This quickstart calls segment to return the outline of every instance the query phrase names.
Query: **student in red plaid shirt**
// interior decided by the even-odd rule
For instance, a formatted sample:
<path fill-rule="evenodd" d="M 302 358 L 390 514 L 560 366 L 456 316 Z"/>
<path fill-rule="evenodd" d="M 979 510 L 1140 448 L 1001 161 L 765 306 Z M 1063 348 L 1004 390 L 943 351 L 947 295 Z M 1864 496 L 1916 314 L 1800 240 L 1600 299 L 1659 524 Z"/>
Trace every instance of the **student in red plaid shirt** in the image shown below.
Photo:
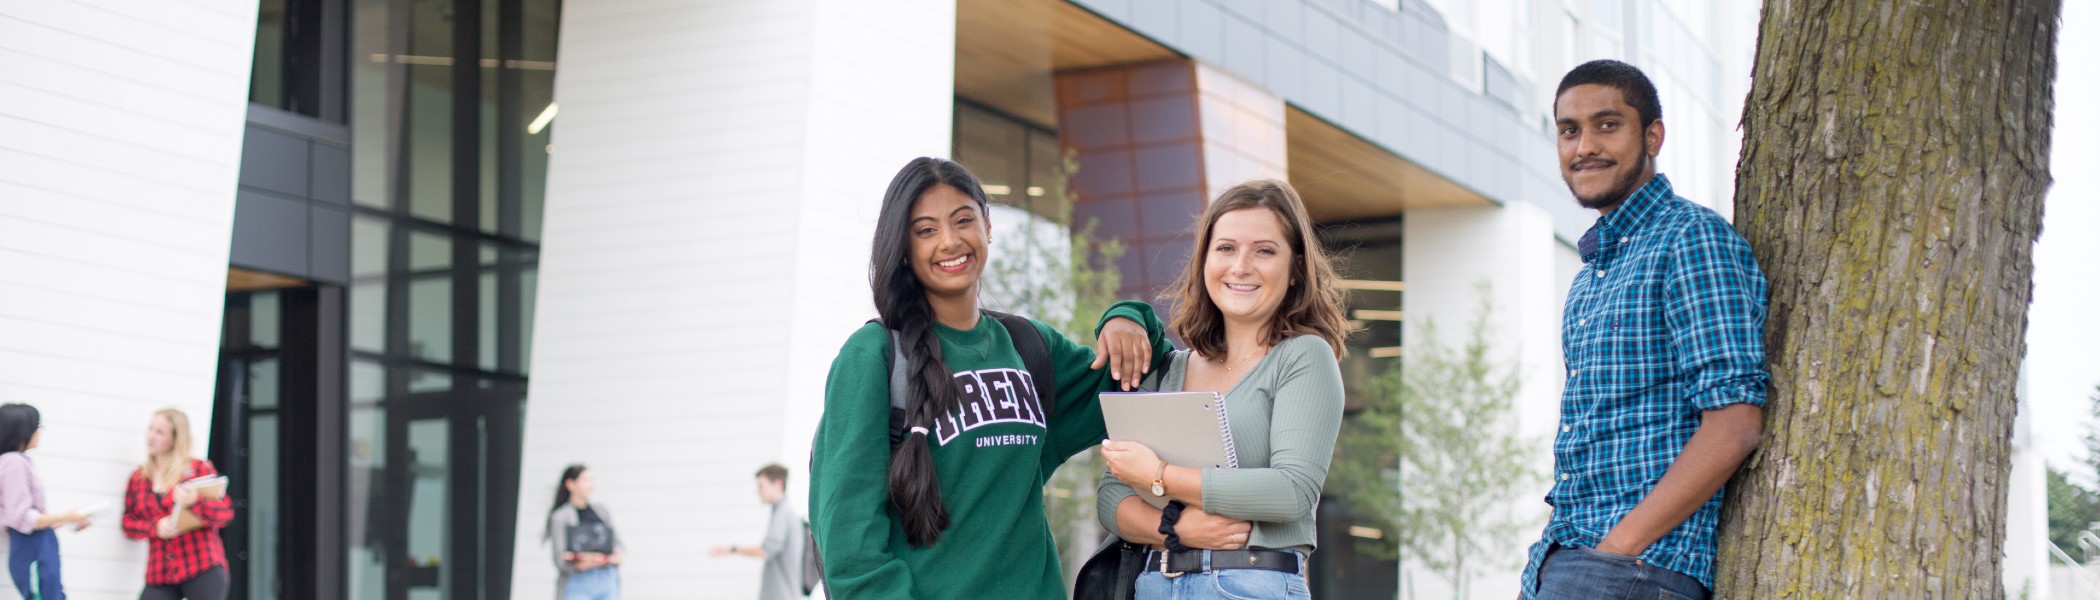
<path fill-rule="evenodd" d="M 149 541 L 148 565 L 141 600 L 223 600 L 230 584 L 224 547 L 218 532 L 232 520 L 234 513 L 229 497 L 205 498 L 196 490 L 181 486 L 185 481 L 218 474 L 211 462 L 193 457 L 189 422 L 184 412 L 171 408 L 154 413 L 147 435 L 148 459 L 130 477 L 125 496 L 125 510 L 122 521 L 125 536 Z M 181 528 L 179 510 L 191 513 L 198 525 L 193 528 Z"/>

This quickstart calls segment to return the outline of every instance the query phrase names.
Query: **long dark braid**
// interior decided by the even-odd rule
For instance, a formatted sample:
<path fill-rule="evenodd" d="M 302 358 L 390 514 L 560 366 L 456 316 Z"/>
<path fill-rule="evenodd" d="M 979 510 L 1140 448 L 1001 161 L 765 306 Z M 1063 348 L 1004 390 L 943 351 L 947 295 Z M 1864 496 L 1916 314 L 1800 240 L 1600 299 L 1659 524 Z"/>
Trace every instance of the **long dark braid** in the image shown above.
<path fill-rule="evenodd" d="M 973 198 L 982 211 L 987 201 L 977 180 L 965 167 L 948 160 L 922 157 L 909 162 L 893 179 L 885 195 L 878 221 L 871 258 L 870 281 L 876 307 L 884 325 L 897 331 L 903 356 L 911 368 L 904 422 L 908 432 L 894 450 L 888 471 L 889 498 L 912 546 L 925 547 L 935 543 L 951 521 L 943 500 L 928 438 L 936 420 L 956 410 L 961 404 L 962 391 L 942 359 L 939 340 L 934 329 L 935 317 L 912 267 L 909 232 L 913 208 L 919 196 L 936 185 L 946 184 Z M 925 428 L 926 433 L 912 432 L 909 428 Z"/>

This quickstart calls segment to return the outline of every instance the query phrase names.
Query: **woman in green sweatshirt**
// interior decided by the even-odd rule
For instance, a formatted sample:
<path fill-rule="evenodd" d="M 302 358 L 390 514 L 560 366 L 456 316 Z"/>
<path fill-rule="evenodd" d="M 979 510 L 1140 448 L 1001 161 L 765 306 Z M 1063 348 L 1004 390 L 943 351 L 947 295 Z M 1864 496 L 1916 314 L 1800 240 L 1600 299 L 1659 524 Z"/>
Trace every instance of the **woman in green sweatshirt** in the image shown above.
<path fill-rule="evenodd" d="M 1106 441 L 1101 449 L 1111 471 L 1101 481 L 1096 507 L 1103 525 L 1126 540 L 1153 547 L 1135 584 L 1138 598 L 1310 598 L 1304 567 L 1316 544 L 1315 514 L 1340 423 L 1344 401 L 1338 361 L 1347 329 L 1336 275 L 1312 230 L 1303 203 L 1286 182 L 1260 179 L 1229 188 L 1205 209 L 1195 238 L 1197 246 L 1177 285 L 1173 328 L 1190 349 L 1174 353 L 1158 381 L 1160 391 L 1207 391 L 1222 395 L 1239 468 L 1208 468 L 1167 464 L 1145 445 L 1129 441 Z M 1134 495 L 1135 485 L 1171 500 L 1165 510 L 1156 509 Z"/>
<path fill-rule="evenodd" d="M 812 447 L 811 527 L 823 560 L 825 584 L 832 597 L 850 599 L 1065 598 L 1058 556 L 1042 501 L 1042 487 L 1056 466 L 1104 438 L 1097 393 L 1135 383 L 1171 350 L 1163 325 L 1144 302 L 1120 302 L 1106 311 L 1097 330 L 1100 355 L 1034 320 L 1020 320 L 1022 331 L 980 310 L 976 297 L 991 238 L 985 196 L 974 175 L 952 161 L 919 157 L 900 170 L 885 195 L 874 238 L 870 279 L 880 323 L 868 323 L 849 338 L 834 362 L 826 385 L 825 409 Z M 1015 339 L 1045 349 L 1054 382 L 1036 382 Z M 904 395 L 899 441 L 891 438 L 893 362 Z M 1054 390 L 1054 396 L 1038 398 L 1037 389 Z"/>

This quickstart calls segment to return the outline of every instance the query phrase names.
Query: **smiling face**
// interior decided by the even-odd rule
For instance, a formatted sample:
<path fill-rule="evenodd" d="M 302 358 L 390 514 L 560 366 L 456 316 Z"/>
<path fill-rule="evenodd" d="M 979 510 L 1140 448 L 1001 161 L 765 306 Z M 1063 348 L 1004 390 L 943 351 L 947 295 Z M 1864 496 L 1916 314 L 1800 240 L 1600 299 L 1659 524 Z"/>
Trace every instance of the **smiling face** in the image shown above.
<path fill-rule="evenodd" d="M 785 482 L 772 480 L 760 475 L 756 480 L 757 493 L 763 504 L 771 505 L 785 496 Z"/>
<path fill-rule="evenodd" d="M 923 192 L 913 204 L 909 229 L 911 268 L 928 295 L 946 298 L 974 298 L 983 268 L 986 243 L 989 236 L 989 225 L 976 201 L 953 186 L 939 183 Z"/>
<path fill-rule="evenodd" d="M 1265 325 L 1277 312 L 1291 286 L 1293 266 L 1297 261 L 1278 215 L 1268 208 L 1252 207 L 1232 210 L 1219 216 L 1211 228 L 1211 236 L 1204 252 L 1203 274 L 1205 290 L 1228 324 Z"/>
<path fill-rule="evenodd" d="M 575 479 L 569 480 L 563 484 L 570 493 L 572 503 L 579 504 L 587 504 L 594 490 L 594 479 L 591 471 L 585 470 L 579 473 Z"/>
<path fill-rule="evenodd" d="M 1640 113 L 1625 101 L 1625 95 L 1617 89 L 1602 84 L 1585 84 L 1569 88 L 1556 99 L 1555 106 L 1558 151 L 1564 180 L 1582 206 L 1608 212 L 1655 175 L 1653 157 L 1659 153 L 1664 137 L 1663 123 L 1659 119 L 1642 128 Z"/>
<path fill-rule="evenodd" d="M 173 426 L 164 415 L 155 415 L 150 422 L 146 438 L 148 452 L 150 456 L 162 456 L 169 452 L 173 445 L 175 436 Z"/>

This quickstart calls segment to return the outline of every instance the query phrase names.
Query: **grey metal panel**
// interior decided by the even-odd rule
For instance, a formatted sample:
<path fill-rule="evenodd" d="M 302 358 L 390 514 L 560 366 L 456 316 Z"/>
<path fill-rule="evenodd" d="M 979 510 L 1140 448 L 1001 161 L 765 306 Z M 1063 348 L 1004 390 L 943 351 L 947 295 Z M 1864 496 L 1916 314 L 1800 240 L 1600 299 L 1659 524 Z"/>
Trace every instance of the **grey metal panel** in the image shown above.
<path fill-rule="evenodd" d="M 241 185 L 267 190 L 291 196 L 306 196 L 309 161 L 307 140 L 250 125 L 246 130 L 243 146 L 239 181 Z"/>
<path fill-rule="evenodd" d="M 349 202 L 351 183 L 351 169 L 350 154 L 347 150 L 323 143 L 315 143 L 310 146 L 311 157 L 309 198 L 326 203 L 345 205 Z"/>
<path fill-rule="evenodd" d="M 237 194 L 234 227 L 229 261 L 232 265 L 303 277 L 309 276 L 308 206 L 305 202 L 242 189 Z"/>
<path fill-rule="evenodd" d="M 1109 18 L 1127 22 L 1131 14 L 1131 0 L 1073 0 L 1073 2 Z"/>
<path fill-rule="evenodd" d="M 1374 69 L 1364 73 L 1371 74 L 1370 79 L 1382 92 L 1398 97 L 1406 97 L 1410 92 L 1418 87 L 1416 82 L 1424 77 L 1422 69 L 1393 49 L 1380 46 L 1374 51 L 1376 60 Z"/>
<path fill-rule="evenodd" d="M 1321 10 L 1307 10 L 1304 15 L 1302 39 L 1307 49 L 1313 56 L 1328 61 L 1337 63 L 1341 62 L 1340 53 L 1340 34 L 1342 27 L 1332 16 Z"/>
<path fill-rule="evenodd" d="M 1377 54 L 1383 46 L 1373 41 L 1370 37 L 1354 28 L 1344 28 L 1340 38 L 1342 53 L 1341 65 L 1350 71 L 1367 75 L 1377 71 Z"/>
<path fill-rule="evenodd" d="M 1367 134 L 1375 131 L 1378 105 L 1384 98 L 1368 84 L 1354 77 L 1341 80 L 1342 90 L 1341 123 L 1349 129 Z"/>
<path fill-rule="evenodd" d="M 1451 79 L 1453 39 L 1445 18 L 1421 0 L 1403 0 L 1399 13 L 1356 0 L 1073 0 L 1167 45 L 1281 96 L 1284 100 L 1396 152 L 1453 181 L 1502 202 L 1531 199 L 1540 189 L 1558 190 L 1558 174 L 1547 137 L 1535 124 L 1517 121 L 1518 111 L 1506 103 L 1528 99 L 1531 82 L 1511 76 L 1486 85 L 1500 100 L 1466 89 Z M 1579 232 L 1594 218 L 1552 210 L 1556 233 Z"/>
<path fill-rule="evenodd" d="M 310 207 L 309 231 L 310 235 L 309 273 L 312 279 L 328 283 L 347 285 L 349 280 L 351 243 L 349 230 L 350 216 L 348 211 L 331 207 L 317 205 Z"/>
<path fill-rule="evenodd" d="M 1265 75 L 1256 80 L 1265 82 L 1267 88 L 1286 99 L 1299 99 L 1305 97 L 1305 89 L 1303 83 L 1304 53 L 1294 45 L 1279 38 L 1270 36 L 1264 45 L 1266 53 Z"/>
<path fill-rule="evenodd" d="M 1303 12 L 1308 8 L 1301 2 L 1266 2 L 1262 25 L 1277 36 L 1284 39 L 1295 41 L 1302 40 L 1304 33 L 1302 27 Z"/>
<path fill-rule="evenodd" d="M 249 125 L 263 127 L 283 134 L 310 139 L 330 142 L 339 146 L 349 145 L 350 136 L 347 124 L 325 121 L 259 104 L 249 103 L 246 117 Z"/>
<path fill-rule="evenodd" d="M 1210 2 L 1202 0 L 1192 0 L 1183 4 L 1181 8 L 1182 25 L 1180 31 L 1183 50 L 1192 56 L 1212 64 L 1222 63 L 1224 58 L 1223 40 L 1225 15 L 1222 8 Z"/>
<path fill-rule="evenodd" d="M 1308 55 L 1305 60 L 1304 78 L 1305 98 L 1303 105 L 1324 112 L 1345 109 L 1352 100 L 1362 100 L 1349 98 L 1345 92 L 1346 88 L 1341 73 L 1335 65 L 1322 58 Z"/>
<path fill-rule="evenodd" d="M 1169 0 L 1141 0 L 1132 6 L 1129 21 L 1135 28 L 1149 36 L 1171 43 L 1178 42 L 1181 37 L 1178 31 L 1180 25 L 1177 13 L 1177 2 Z"/>
<path fill-rule="evenodd" d="M 1221 0 L 1224 7 L 1251 21 L 1258 21 L 1265 18 L 1264 5 L 1273 0 Z"/>
<path fill-rule="evenodd" d="M 1243 78 L 1258 79 L 1264 74 L 1265 57 L 1265 44 L 1261 41 L 1264 37 L 1259 29 L 1244 17 L 1236 15 L 1229 15 L 1224 20 L 1225 53 L 1223 66 L 1228 70 Z"/>

